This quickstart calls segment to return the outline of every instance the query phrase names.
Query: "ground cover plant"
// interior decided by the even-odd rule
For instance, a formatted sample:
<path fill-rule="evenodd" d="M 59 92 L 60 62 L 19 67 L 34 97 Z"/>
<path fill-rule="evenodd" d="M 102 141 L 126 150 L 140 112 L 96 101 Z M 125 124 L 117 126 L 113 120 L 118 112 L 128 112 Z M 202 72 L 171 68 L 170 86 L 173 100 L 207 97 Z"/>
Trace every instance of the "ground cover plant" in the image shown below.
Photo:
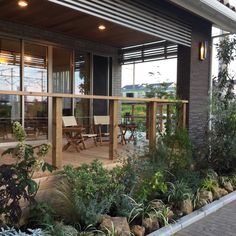
<path fill-rule="evenodd" d="M 33 179 L 33 175 L 36 170 L 48 171 L 52 171 L 53 167 L 46 162 L 44 162 L 42 158 L 46 155 L 50 147 L 50 145 L 45 144 L 38 146 L 36 152 L 32 146 L 25 143 L 26 135 L 24 130 L 19 122 L 15 122 L 13 125 L 13 132 L 18 142 L 17 146 L 13 148 L 8 149 L 2 153 L 2 156 L 7 155 L 11 155 L 15 160 L 15 164 L 4 164 L 0 166 L 0 206 L 1 204 L 0 213 L 3 221 L 9 225 L 16 225 L 19 223 L 22 213 L 22 208 L 20 202 L 23 199 L 30 204 L 34 203 L 36 194 L 38 189 L 38 185 Z"/>
<path fill-rule="evenodd" d="M 0 202 L 2 206 L 0 210 L 2 228 L 0 235 L 51 235 L 55 236 L 102 235 L 145 235 L 177 220 L 181 217 L 235 190 L 236 186 L 236 125 L 236 104 L 232 84 L 232 79 L 228 73 L 228 65 L 234 58 L 235 40 L 225 39 L 219 45 L 218 57 L 223 62 L 223 66 L 215 82 L 212 103 L 211 129 L 207 133 L 205 145 L 201 154 L 194 152 L 187 130 L 181 128 L 177 122 L 166 124 L 166 133 L 159 133 L 156 149 L 152 153 L 128 156 L 121 161 L 120 165 L 111 170 L 107 169 L 98 161 L 83 165 L 79 168 L 65 165 L 63 177 L 56 185 L 50 200 L 38 202 L 34 200 L 38 186 L 32 178 L 35 169 L 52 170 L 51 166 L 37 158 L 44 156 L 48 150 L 48 145 L 39 146 L 37 150 L 25 143 L 25 132 L 18 122 L 13 125 L 13 131 L 19 142 L 15 148 L 9 149 L 2 155 L 11 154 L 16 160 L 16 164 L 0 166 Z M 19 223 L 22 214 L 21 203 L 22 198 L 29 203 L 29 215 L 26 225 L 22 228 Z M 179 120 L 178 103 L 172 120 Z M 193 158 L 197 155 L 202 158 Z M 16 228 L 8 228 L 12 225 Z"/>

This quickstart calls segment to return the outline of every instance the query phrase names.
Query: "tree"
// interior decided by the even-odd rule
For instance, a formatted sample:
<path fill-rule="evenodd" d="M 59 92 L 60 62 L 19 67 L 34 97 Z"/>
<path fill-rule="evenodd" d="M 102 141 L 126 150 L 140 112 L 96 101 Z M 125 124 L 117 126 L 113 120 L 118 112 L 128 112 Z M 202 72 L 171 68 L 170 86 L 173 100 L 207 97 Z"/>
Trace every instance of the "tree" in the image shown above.
<path fill-rule="evenodd" d="M 236 39 L 232 38 L 226 37 L 217 45 L 217 59 L 221 62 L 221 66 L 219 70 L 218 76 L 214 78 L 212 98 L 211 105 L 211 116 L 210 120 L 211 124 L 211 127 L 208 133 L 208 159 L 212 167 L 221 172 L 228 172 L 236 168 L 236 99 L 234 91 L 234 76 L 231 76 L 229 70 L 230 63 L 235 60 L 236 46 Z"/>
<path fill-rule="evenodd" d="M 175 97 L 175 91 L 173 92 L 168 91 L 168 83 L 162 82 L 164 83 L 160 83 L 159 86 L 157 86 L 150 84 L 146 84 L 146 89 L 145 96 L 148 98 L 154 98 L 152 97 L 163 99 L 161 98 L 170 99 L 174 99 Z"/>

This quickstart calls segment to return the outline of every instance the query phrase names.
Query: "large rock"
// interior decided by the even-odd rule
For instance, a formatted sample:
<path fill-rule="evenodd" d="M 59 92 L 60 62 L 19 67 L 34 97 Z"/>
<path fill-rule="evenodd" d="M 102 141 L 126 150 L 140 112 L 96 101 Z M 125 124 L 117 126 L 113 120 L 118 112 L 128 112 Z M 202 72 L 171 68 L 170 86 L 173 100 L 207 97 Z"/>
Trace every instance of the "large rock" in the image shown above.
<path fill-rule="evenodd" d="M 213 200 L 213 195 L 211 191 L 201 190 L 200 193 L 200 199 L 204 200 L 208 202 L 212 202 Z"/>
<path fill-rule="evenodd" d="M 155 200 L 151 202 L 150 201 L 150 206 L 156 209 L 161 209 L 165 207 L 165 204 L 160 200 Z"/>
<path fill-rule="evenodd" d="M 115 230 L 115 233 L 119 234 L 123 236 L 129 236 L 131 234 L 129 226 L 126 218 L 124 217 L 111 217 L 107 215 L 104 215 L 102 219 L 102 221 L 100 225 L 100 229 L 105 232 L 107 232 L 107 230 L 111 231 Z"/>
<path fill-rule="evenodd" d="M 232 184 L 230 182 L 226 182 L 224 185 L 225 190 L 229 193 L 232 192 L 233 192 L 234 189 L 233 188 Z"/>
<path fill-rule="evenodd" d="M 154 231 L 159 229 L 159 223 L 157 218 L 155 217 L 147 217 L 149 218 L 144 218 L 142 224 L 143 222 L 143 225 L 145 229 L 146 233 L 150 233 Z"/>
<path fill-rule="evenodd" d="M 183 201 L 181 205 L 181 209 L 180 210 L 184 213 L 182 214 L 187 215 L 193 212 L 193 205 L 191 199 L 187 199 Z"/>
<path fill-rule="evenodd" d="M 214 199 L 218 199 L 222 197 L 223 196 L 227 195 L 228 193 L 225 189 L 217 187 L 215 187 L 213 191 L 213 195 Z"/>
<path fill-rule="evenodd" d="M 172 220 L 174 217 L 174 212 L 171 210 L 169 210 L 167 214 L 168 221 Z"/>
<path fill-rule="evenodd" d="M 145 228 L 139 225 L 135 225 L 131 227 L 131 233 L 135 236 L 144 236 L 145 234 Z"/>

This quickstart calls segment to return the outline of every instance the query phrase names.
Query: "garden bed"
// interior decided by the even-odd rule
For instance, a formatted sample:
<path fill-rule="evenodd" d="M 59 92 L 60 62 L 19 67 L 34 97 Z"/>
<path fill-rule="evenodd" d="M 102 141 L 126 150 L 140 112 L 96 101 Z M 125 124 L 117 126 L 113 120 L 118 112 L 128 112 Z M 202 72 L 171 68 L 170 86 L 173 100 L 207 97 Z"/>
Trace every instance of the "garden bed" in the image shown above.
<path fill-rule="evenodd" d="M 196 222 L 213 213 L 220 209 L 224 206 L 236 200 L 236 191 L 232 192 L 227 195 L 197 210 L 192 213 L 181 218 L 175 223 L 169 225 L 149 234 L 148 236 L 169 236 L 174 234 L 187 227 Z"/>

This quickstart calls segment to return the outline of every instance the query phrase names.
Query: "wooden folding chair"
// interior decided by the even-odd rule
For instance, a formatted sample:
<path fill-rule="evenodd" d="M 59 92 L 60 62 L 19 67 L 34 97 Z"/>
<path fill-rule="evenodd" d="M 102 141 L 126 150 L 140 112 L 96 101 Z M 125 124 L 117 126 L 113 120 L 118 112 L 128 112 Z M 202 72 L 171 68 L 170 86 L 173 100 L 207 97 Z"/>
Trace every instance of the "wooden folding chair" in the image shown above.
<path fill-rule="evenodd" d="M 104 139 L 105 137 L 109 138 L 110 133 L 109 132 L 103 132 L 105 131 L 102 129 L 106 129 L 104 130 L 107 131 L 108 128 L 109 130 L 110 120 L 109 116 L 94 116 L 94 124 L 97 135 L 97 139 L 100 143 L 101 146 L 102 144 L 102 142 L 106 140 L 110 140 L 108 139 Z"/>
<path fill-rule="evenodd" d="M 67 150 L 70 146 L 74 147 L 79 153 L 80 149 L 86 149 L 85 143 L 84 141 L 89 138 L 93 138 L 95 145 L 97 145 L 96 140 L 97 134 L 91 133 L 85 133 L 85 130 L 87 130 L 83 127 L 78 125 L 76 120 L 74 116 L 63 116 L 62 118 L 64 129 L 63 127 L 63 132 L 67 140 L 67 144 L 63 147 L 63 151 Z M 80 148 L 80 145 L 81 143 L 83 148 Z"/>

